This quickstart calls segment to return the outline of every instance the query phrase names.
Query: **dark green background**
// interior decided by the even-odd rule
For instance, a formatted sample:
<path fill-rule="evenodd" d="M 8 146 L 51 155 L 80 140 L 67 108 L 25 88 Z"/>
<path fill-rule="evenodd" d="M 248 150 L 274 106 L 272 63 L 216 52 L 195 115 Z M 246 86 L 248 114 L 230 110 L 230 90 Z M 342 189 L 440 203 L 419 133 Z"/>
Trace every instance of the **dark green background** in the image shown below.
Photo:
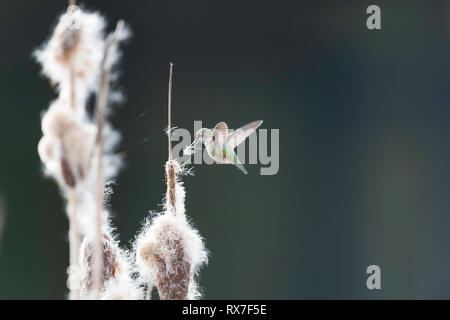
<path fill-rule="evenodd" d="M 119 175 L 111 206 L 122 244 L 128 247 L 148 211 L 158 209 L 165 191 L 163 166 L 167 153 L 164 133 L 168 61 L 175 62 L 173 120 L 175 125 L 193 130 L 193 120 L 200 120 L 210 128 L 223 119 L 233 128 L 257 119 L 264 119 L 263 128 L 280 128 L 280 172 L 274 176 L 260 176 L 258 165 L 247 165 L 250 174 L 245 176 L 231 166 L 195 166 L 195 176 L 185 178 L 188 212 L 203 236 L 211 253 L 209 266 L 201 272 L 200 282 L 208 299 L 237 298 L 326 298 L 450 298 L 449 132 L 450 76 L 450 1 L 376 1 L 382 11 L 382 31 L 368 31 L 365 24 L 368 1 L 224 1 L 220 0 L 164 1 L 83 1 L 86 7 L 104 13 L 111 24 L 123 17 L 135 34 L 124 50 L 120 86 L 126 95 L 126 101 L 115 113 L 112 120 L 117 128 L 123 128 L 162 96 L 147 115 L 124 131 L 120 150 L 129 148 L 156 131 L 162 132 L 128 153 L 126 166 Z M 66 1 L 12 1 L 0 0 L 0 192 L 6 204 L 7 218 L 0 250 L 0 298 L 62 299 L 66 292 L 66 268 L 68 263 L 67 222 L 62 201 L 55 183 L 43 177 L 36 146 L 40 138 L 40 114 L 56 96 L 30 55 L 47 37 L 59 14 L 65 9 Z M 374 292 L 366 288 L 366 266 L 378 264 L 382 271 L 382 291 Z"/>

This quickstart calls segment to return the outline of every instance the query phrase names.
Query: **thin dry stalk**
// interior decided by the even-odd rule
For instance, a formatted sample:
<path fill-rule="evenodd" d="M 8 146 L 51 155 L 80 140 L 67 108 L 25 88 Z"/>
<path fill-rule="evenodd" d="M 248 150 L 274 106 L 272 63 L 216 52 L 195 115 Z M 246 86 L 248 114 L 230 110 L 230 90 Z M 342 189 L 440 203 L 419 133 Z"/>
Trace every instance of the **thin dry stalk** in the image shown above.
<path fill-rule="evenodd" d="M 97 176 L 97 182 L 96 199 L 97 205 L 96 212 L 95 225 L 94 256 L 93 289 L 96 296 L 99 297 L 102 284 L 103 257 L 102 248 L 102 217 L 104 206 L 104 187 L 103 170 L 104 138 L 103 132 L 106 120 L 106 112 L 107 106 L 111 72 L 110 68 L 107 63 L 108 58 L 112 46 L 116 46 L 120 40 L 119 35 L 124 27 L 124 21 L 119 21 L 116 27 L 116 31 L 112 35 L 108 36 L 101 65 L 101 74 L 99 94 L 98 94 L 96 107 L 97 113 L 96 117 L 97 121 L 97 134 L 96 141 L 98 149 Z"/>
<path fill-rule="evenodd" d="M 102 216 L 104 205 L 104 197 L 103 164 L 104 143 L 103 130 L 106 114 L 107 99 L 109 88 L 109 71 L 104 69 L 104 61 L 106 60 L 107 48 L 105 48 L 105 52 L 102 64 L 101 82 L 99 95 L 97 101 L 97 144 L 99 156 L 98 155 L 97 170 L 97 177 L 96 200 L 97 205 L 96 209 L 95 224 L 94 256 L 93 289 L 97 298 L 99 297 L 101 288 L 103 264 L 101 239 L 102 223 Z"/>
<path fill-rule="evenodd" d="M 176 181 L 174 164 L 172 162 L 172 156 L 171 125 L 171 114 L 172 90 L 173 68 L 173 63 L 170 63 L 169 79 L 168 90 L 168 153 L 167 172 L 167 204 L 170 211 L 174 214 L 176 210 L 175 207 L 175 193 Z"/>
<path fill-rule="evenodd" d="M 169 79 L 168 90 L 168 156 L 169 160 L 172 160 L 172 150 L 171 131 L 171 108 L 172 88 L 173 66 L 173 63 L 170 63 Z"/>
<path fill-rule="evenodd" d="M 68 204 L 69 228 L 69 235 L 70 257 L 70 267 L 74 266 L 78 267 L 79 263 L 79 257 L 80 239 L 76 214 L 77 203 L 76 194 L 74 190 L 69 191 Z M 70 290 L 70 300 L 78 300 L 80 297 L 80 292 L 78 287 L 73 288 L 71 285 Z"/>
<path fill-rule="evenodd" d="M 75 268 L 77 270 L 79 266 L 79 260 L 80 236 L 78 228 L 77 209 L 77 198 L 75 190 L 72 187 L 68 192 L 68 206 L 69 228 L 69 238 L 70 264 L 71 268 Z M 75 74 L 72 66 L 70 66 L 70 107 L 75 110 L 75 101 L 76 97 L 75 92 Z M 70 290 L 69 295 L 70 300 L 80 300 L 80 292 L 77 286 L 74 287 L 72 286 L 68 289 Z M 75 0 L 71 0 L 73 1 L 69 1 L 69 6 L 77 4 Z M 63 172 L 66 170 L 62 170 Z"/>

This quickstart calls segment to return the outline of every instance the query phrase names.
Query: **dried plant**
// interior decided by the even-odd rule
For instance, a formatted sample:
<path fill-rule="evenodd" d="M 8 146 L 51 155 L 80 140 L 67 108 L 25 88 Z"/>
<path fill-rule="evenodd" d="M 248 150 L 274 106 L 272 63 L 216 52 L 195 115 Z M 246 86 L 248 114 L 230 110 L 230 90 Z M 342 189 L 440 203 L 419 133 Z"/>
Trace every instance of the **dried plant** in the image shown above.
<path fill-rule="evenodd" d="M 202 265 L 207 262 L 207 253 L 202 239 L 197 230 L 193 228 L 187 220 L 185 212 L 185 189 L 180 178 L 183 173 L 183 169 L 176 160 L 172 160 L 171 135 L 171 111 L 172 63 L 170 67 L 168 116 L 169 158 L 165 166 L 166 172 L 167 190 L 164 211 L 152 219 L 148 219 L 142 231 L 138 237 L 135 246 L 137 267 L 143 281 L 147 283 L 149 292 L 156 285 L 161 299 L 196 299 L 200 297 L 194 277 Z"/>
<path fill-rule="evenodd" d="M 67 209 L 69 218 L 70 266 L 68 270 L 70 278 L 68 282 L 70 286 L 72 299 L 78 299 L 80 295 L 79 289 L 81 285 L 77 283 L 79 268 L 79 259 L 80 237 L 86 237 L 93 240 L 93 250 L 92 289 L 98 298 L 102 289 L 102 255 L 101 236 L 103 228 L 109 228 L 109 225 L 104 226 L 105 221 L 109 221 L 104 210 L 104 184 L 115 176 L 120 165 L 119 158 L 112 152 L 120 137 L 108 124 L 106 114 L 112 68 L 119 58 L 118 43 L 128 36 L 128 30 L 122 22 L 118 23 L 115 31 L 105 39 L 104 32 L 105 21 L 98 13 L 84 12 L 72 4 L 61 17 L 50 39 L 34 54 L 42 66 L 43 72 L 57 87 L 59 95 L 49 108 L 42 118 L 42 129 L 43 135 L 38 147 L 38 151 L 45 168 L 46 173 L 57 181 L 64 196 L 68 200 Z M 86 101 L 93 92 L 97 97 L 95 120 L 91 119 L 86 110 Z"/>
<path fill-rule="evenodd" d="M 170 67 L 168 117 L 168 136 L 169 158 L 165 165 L 167 185 L 164 212 L 147 220 L 134 245 L 131 258 L 128 252 L 120 248 L 105 205 L 106 184 L 115 176 L 120 166 L 120 159 L 113 151 L 121 136 L 108 124 L 108 104 L 111 94 L 110 83 L 115 77 L 112 71 L 120 56 L 118 48 L 120 42 L 128 37 L 129 33 L 123 22 L 119 21 L 114 32 L 105 37 L 105 20 L 97 13 L 83 11 L 73 3 L 60 18 L 51 37 L 34 55 L 42 67 L 43 72 L 57 88 L 58 96 L 42 117 L 42 128 L 43 136 L 38 145 L 38 151 L 46 173 L 57 182 L 67 203 L 69 221 L 70 264 L 68 270 L 68 284 L 71 299 L 142 299 L 142 288 L 147 286 L 149 294 L 156 284 L 161 299 L 198 299 L 200 295 L 195 278 L 201 266 L 207 262 L 207 253 L 202 238 L 189 222 L 185 213 L 185 191 L 181 178 L 187 171 L 172 157 L 171 124 L 172 63 Z M 90 116 L 86 110 L 87 99 L 92 95 L 96 96 L 95 117 Z"/>

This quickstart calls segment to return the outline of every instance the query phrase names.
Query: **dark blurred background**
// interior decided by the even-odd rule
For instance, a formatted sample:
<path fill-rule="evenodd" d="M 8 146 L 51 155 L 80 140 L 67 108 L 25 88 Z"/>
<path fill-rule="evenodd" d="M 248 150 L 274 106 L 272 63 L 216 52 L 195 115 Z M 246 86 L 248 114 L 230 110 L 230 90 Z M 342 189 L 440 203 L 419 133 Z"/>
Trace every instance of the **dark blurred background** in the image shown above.
<path fill-rule="evenodd" d="M 145 143 L 129 151 L 125 167 L 118 177 L 111 208 L 123 247 L 129 246 L 148 211 L 158 209 L 165 191 L 163 165 L 167 155 L 166 138 L 163 133 L 166 122 L 166 93 L 169 60 L 175 62 L 174 77 L 173 123 L 193 131 L 193 120 L 201 120 L 210 128 L 223 119 L 233 128 L 258 119 L 264 119 L 263 128 L 280 128 L 280 170 L 276 176 L 260 176 L 258 165 L 247 165 L 248 176 L 229 166 L 196 165 L 195 176 L 185 178 L 188 213 L 204 237 L 211 253 L 210 264 L 201 272 L 200 283 L 207 299 L 244 298 L 307 299 L 450 298 L 450 183 L 448 165 L 450 158 L 450 2 L 446 1 L 244 1 L 201 0 L 183 1 L 89 1 L 80 2 L 85 8 L 98 10 L 107 17 L 111 28 L 120 17 L 128 22 L 135 34 L 124 50 L 120 87 L 127 97 L 111 119 L 117 128 L 124 128 L 152 105 L 151 111 L 123 132 L 122 150 L 128 149 L 152 133 L 160 131 Z M 30 54 L 47 38 L 58 17 L 65 9 L 66 1 L 12 1 L 0 0 L 0 192 L 6 212 L 4 231 L 0 243 L 0 299 L 63 299 L 66 293 L 66 268 L 68 263 L 67 220 L 62 199 L 54 182 L 43 176 L 36 146 L 41 136 L 40 114 L 56 96 Z M 371 3 L 381 6 L 382 31 L 369 31 L 366 27 L 366 9 Z M 366 267 L 372 264 L 380 265 L 382 274 L 382 290 L 369 291 L 366 287 Z"/>

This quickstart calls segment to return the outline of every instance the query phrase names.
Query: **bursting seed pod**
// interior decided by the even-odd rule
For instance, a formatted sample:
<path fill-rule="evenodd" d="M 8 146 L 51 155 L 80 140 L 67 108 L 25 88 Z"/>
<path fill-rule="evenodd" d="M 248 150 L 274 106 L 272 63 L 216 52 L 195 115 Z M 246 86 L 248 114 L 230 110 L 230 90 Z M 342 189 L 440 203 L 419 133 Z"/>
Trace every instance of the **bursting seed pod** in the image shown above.
<path fill-rule="evenodd" d="M 166 163 L 166 175 L 170 178 L 172 169 L 174 180 L 168 179 L 168 192 L 166 196 L 166 203 L 164 212 L 146 223 L 136 242 L 136 259 L 139 272 L 144 281 L 152 286 L 156 285 L 161 299 L 198 299 L 200 296 L 195 279 L 202 265 L 206 263 L 208 259 L 203 240 L 197 230 L 190 225 L 186 218 L 185 211 L 185 193 L 184 186 L 178 177 L 183 173 L 176 160 L 171 160 Z M 173 190 L 173 204 L 170 195 Z"/>
<path fill-rule="evenodd" d="M 100 298 L 107 300 L 137 300 L 142 296 L 140 288 L 135 284 L 134 280 L 130 275 L 131 271 L 131 262 L 126 252 L 120 249 L 117 240 L 115 240 L 112 234 L 112 230 L 104 230 L 102 233 L 102 244 L 103 266 L 101 280 L 102 293 Z M 80 262 L 81 280 L 81 296 L 84 298 L 89 298 L 92 296 L 94 263 L 94 239 L 91 237 L 85 237 L 81 246 Z"/>
<path fill-rule="evenodd" d="M 168 117 L 168 139 L 169 159 L 166 163 L 165 169 L 166 173 L 167 189 L 164 212 L 146 223 L 135 244 L 136 258 L 138 270 L 145 283 L 147 282 L 149 293 L 154 284 L 158 290 L 160 299 L 173 300 L 196 299 L 200 297 L 195 278 L 201 266 L 207 262 L 207 252 L 202 238 L 186 219 L 185 210 L 185 189 L 180 178 L 183 173 L 182 168 L 177 161 L 172 159 L 171 136 L 171 115 L 172 65 L 170 63 Z"/>
<path fill-rule="evenodd" d="M 35 52 L 35 57 L 42 66 L 42 73 L 47 76 L 54 85 L 58 85 L 60 96 L 70 104 L 72 108 L 77 110 L 78 116 L 83 117 L 85 113 L 85 101 L 89 95 L 97 90 L 98 86 L 98 80 L 100 73 L 100 66 L 103 55 L 105 43 L 104 35 L 105 19 L 98 14 L 83 11 L 78 7 L 73 5 L 68 7 L 67 12 L 60 17 L 57 25 L 50 39 L 40 49 Z"/>

